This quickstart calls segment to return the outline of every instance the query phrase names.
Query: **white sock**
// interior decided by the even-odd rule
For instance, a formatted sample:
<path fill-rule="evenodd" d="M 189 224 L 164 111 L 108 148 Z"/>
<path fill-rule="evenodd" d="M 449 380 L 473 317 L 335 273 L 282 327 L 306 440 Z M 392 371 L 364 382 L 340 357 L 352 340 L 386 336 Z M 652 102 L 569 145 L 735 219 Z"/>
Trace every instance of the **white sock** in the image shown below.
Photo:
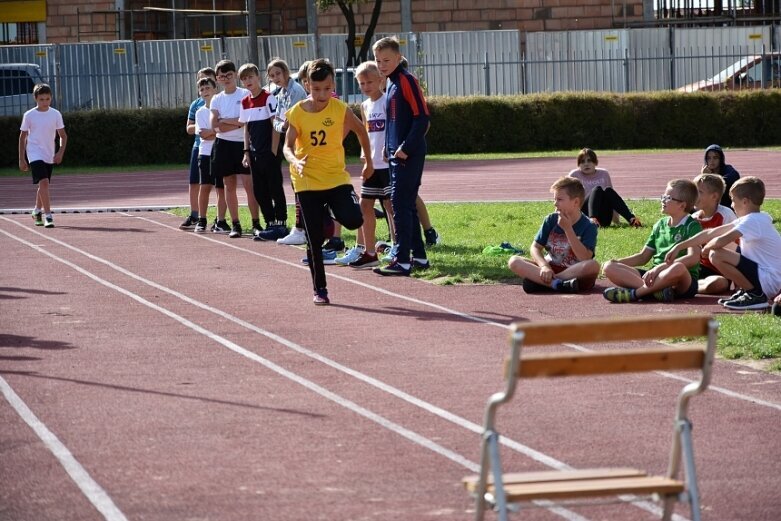
<path fill-rule="evenodd" d="M 35 209 L 34 207 L 33 214 L 36 215 L 40 214 L 42 213 L 42 209 L 36 207 Z"/>

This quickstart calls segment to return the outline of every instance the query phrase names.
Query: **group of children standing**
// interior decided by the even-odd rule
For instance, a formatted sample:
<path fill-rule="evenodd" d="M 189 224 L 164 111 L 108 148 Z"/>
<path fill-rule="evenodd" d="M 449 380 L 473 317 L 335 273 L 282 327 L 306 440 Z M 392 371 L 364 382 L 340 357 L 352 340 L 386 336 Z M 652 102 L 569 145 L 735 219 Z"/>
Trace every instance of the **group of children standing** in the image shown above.
<path fill-rule="evenodd" d="M 601 269 L 612 286 L 604 290 L 603 297 L 614 303 L 626 303 L 650 298 L 663 302 L 689 298 L 699 293 L 716 294 L 734 291 L 733 295 L 717 300 L 726 308 L 736 310 L 760 310 L 770 307 L 770 299 L 774 297 L 773 314 L 781 314 L 781 238 L 773 224 L 771 215 L 760 211 L 765 197 L 765 184 L 757 177 L 740 177 L 736 170 L 724 162 L 724 154 L 720 147 L 714 145 L 707 148 L 702 172 L 694 180 L 682 179 L 671 180 L 660 198 L 662 217 L 655 223 L 643 248 L 631 256 L 607 261 L 602 268 L 594 259 L 598 227 L 610 226 L 620 214 L 631 226 L 640 227 L 641 223 L 613 188 L 607 170 L 596 169 L 597 157 L 591 149 L 583 149 L 577 158 L 578 168 L 555 182 L 551 188 L 556 212 L 546 217 L 531 247 L 531 261 L 519 256 L 512 256 L 507 266 L 522 279 L 525 292 L 554 291 L 572 293 L 591 289 Z"/>

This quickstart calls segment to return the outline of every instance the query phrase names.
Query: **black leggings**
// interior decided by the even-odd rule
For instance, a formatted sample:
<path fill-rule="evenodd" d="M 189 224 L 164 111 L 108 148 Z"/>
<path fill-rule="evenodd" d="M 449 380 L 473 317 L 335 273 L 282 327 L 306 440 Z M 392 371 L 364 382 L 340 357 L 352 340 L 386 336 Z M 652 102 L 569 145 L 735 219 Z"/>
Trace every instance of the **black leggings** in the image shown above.
<path fill-rule="evenodd" d="M 276 157 L 268 150 L 260 153 L 250 153 L 250 161 L 254 195 L 267 226 L 276 223 L 285 223 L 287 219 L 287 213 L 286 198 L 284 193 L 281 169 L 281 158 Z"/>
<path fill-rule="evenodd" d="M 298 200 L 300 204 L 302 219 L 307 238 L 307 253 L 308 263 L 313 282 L 313 290 L 318 291 L 326 288 L 326 280 L 322 252 L 322 245 L 324 241 L 324 226 L 326 206 L 330 209 L 335 219 L 348 229 L 354 230 L 362 226 L 363 220 L 358 197 L 354 191 L 352 185 L 342 185 L 327 190 L 309 191 L 298 192 Z"/>
<path fill-rule="evenodd" d="M 635 217 L 619 194 L 609 187 L 604 189 L 602 187 L 596 186 L 587 196 L 582 206 L 582 211 L 591 218 L 596 217 L 601 227 L 606 227 L 611 225 L 614 211 L 618 213 L 629 222 Z"/>

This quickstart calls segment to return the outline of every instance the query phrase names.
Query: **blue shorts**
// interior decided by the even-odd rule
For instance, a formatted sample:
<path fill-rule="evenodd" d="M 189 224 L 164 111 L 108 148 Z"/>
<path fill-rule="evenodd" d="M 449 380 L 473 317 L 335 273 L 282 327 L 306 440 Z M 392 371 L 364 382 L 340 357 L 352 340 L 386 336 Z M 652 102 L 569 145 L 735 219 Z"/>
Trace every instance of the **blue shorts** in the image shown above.
<path fill-rule="evenodd" d="M 199 184 L 200 180 L 199 163 L 199 147 L 196 146 L 192 148 L 189 166 L 189 184 Z"/>

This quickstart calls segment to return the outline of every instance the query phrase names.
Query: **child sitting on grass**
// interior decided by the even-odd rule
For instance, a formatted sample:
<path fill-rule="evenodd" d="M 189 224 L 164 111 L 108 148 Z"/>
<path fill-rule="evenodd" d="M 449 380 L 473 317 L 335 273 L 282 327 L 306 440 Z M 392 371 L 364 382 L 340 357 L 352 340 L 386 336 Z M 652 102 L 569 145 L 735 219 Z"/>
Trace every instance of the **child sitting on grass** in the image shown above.
<path fill-rule="evenodd" d="M 716 174 L 700 174 L 693 180 L 698 189 L 697 209 L 692 215 L 700 224 L 704 230 L 718 227 L 732 222 L 737 218 L 733 210 L 720 204 L 725 188 L 724 180 Z M 731 284 L 712 264 L 704 254 L 700 260 L 700 268 L 698 286 L 698 294 L 716 294 L 728 292 Z"/>
<path fill-rule="evenodd" d="M 703 251 L 712 263 L 725 277 L 733 282 L 739 289 L 732 297 L 718 300 L 720 304 L 729 309 L 740 310 L 758 310 L 770 308 L 768 295 L 776 295 L 781 289 L 781 236 L 774 226 L 772 216 L 760 210 L 765 198 L 765 184 L 757 177 L 744 177 L 735 182 L 730 191 L 733 207 L 738 218 L 731 223 L 715 228 L 706 230 L 687 240 L 679 241 L 669 253 L 667 261 L 671 262 L 675 254 L 685 248 L 703 246 Z M 739 250 L 735 251 L 727 247 L 739 239 Z"/>
<path fill-rule="evenodd" d="M 516 255 L 509 259 L 508 266 L 512 272 L 523 278 L 523 288 L 528 293 L 552 290 L 567 293 L 575 293 L 592 289 L 600 270 L 599 263 L 594 259 L 597 236 L 597 228 L 580 209 L 586 192 L 578 179 L 570 177 L 562 177 L 553 184 L 550 189 L 554 196 L 554 204 L 556 211 L 546 217 L 533 242 L 530 251 L 533 262 Z"/>
<path fill-rule="evenodd" d="M 690 246 L 685 255 L 672 257 L 672 264 L 665 263 L 665 257 L 676 244 L 694 236 L 702 230 L 701 225 L 690 216 L 698 196 L 697 187 L 691 180 L 678 179 L 669 182 L 665 191 L 661 198 L 661 210 L 665 216 L 655 223 L 649 238 L 641 251 L 628 257 L 608 261 L 604 267 L 604 274 L 615 286 L 605 290 L 602 295 L 608 300 L 615 303 L 633 302 L 651 295 L 658 301 L 669 302 L 676 298 L 690 298 L 696 295 L 698 288 L 700 249 L 697 245 Z M 652 267 L 646 271 L 635 268 L 644 265 L 652 260 Z"/>

